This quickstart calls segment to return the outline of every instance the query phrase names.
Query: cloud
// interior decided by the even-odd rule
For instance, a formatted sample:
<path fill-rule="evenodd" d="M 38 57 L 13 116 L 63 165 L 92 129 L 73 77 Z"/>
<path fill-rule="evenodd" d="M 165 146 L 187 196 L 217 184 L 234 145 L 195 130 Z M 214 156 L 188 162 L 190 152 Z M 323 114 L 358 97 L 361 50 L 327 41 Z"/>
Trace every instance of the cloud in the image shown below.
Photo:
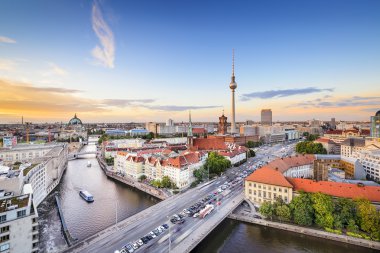
<path fill-rule="evenodd" d="M 95 0 L 92 7 L 92 27 L 95 33 L 99 40 L 100 44 L 95 47 L 92 51 L 92 55 L 95 59 L 95 62 L 109 68 L 114 68 L 115 50 L 114 36 L 112 31 L 104 19 L 98 3 Z"/>
<path fill-rule="evenodd" d="M 144 104 L 147 103 L 151 103 L 155 101 L 154 99 L 104 99 L 101 103 L 107 106 L 119 107 L 134 106 L 138 105 L 144 107 Z"/>
<path fill-rule="evenodd" d="M 0 71 L 12 71 L 16 69 L 14 68 L 18 65 L 17 64 L 15 61 L 7 59 L 0 59 Z"/>
<path fill-rule="evenodd" d="M 293 104 L 288 106 L 289 107 L 287 108 L 292 107 L 313 108 L 334 108 L 357 107 L 364 107 L 380 105 L 380 96 L 371 96 L 367 97 L 361 96 L 353 96 L 351 97 L 334 100 L 330 97 L 325 98 L 321 99 L 321 98 L 316 99 Z"/>
<path fill-rule="evenodd" d="M 2 36 L 0 36 L 0 43 L 12 43 L 12 44 L 17 42 L 15 40 L 8 37 Z"/>
<path fill-rule="evenodd" d="M 301 95 L 306 94 L 317 93 L 325 91 L 331 92 L 335 89 L 331 88 L 322 89 L 314 87 L 307 87 L 309 88 L 295 89 L 275 90 L 273 90 L 258 92 L 249 93 L 241 95 L 241 99 L 242 101 L 246 101 L 250 100 L 254 98 L 268 99 L 278 97 L 286 97 L 296 95 Z"/>
<path fill-rule="evenodd" d="M 215 108 L 219 108 L 223 106 L 185 106 L 167 105 L 162 105 L 164 106 L 158 105 L 153 105 L 151 106 L 144 106 L 150 109 L 164 111 L 178 111 L 195 110 L 204 109 Z"/>
<path fill-rule="evenodd" d="M 50 75 L 67 76 L 68 74 L 68 72 L 66 70 L 54 63 L 50 62 L 49 64 L 48 62 L 50 69 L 49 67 L 49 71 L 43 75 L 50 76 Z"/>

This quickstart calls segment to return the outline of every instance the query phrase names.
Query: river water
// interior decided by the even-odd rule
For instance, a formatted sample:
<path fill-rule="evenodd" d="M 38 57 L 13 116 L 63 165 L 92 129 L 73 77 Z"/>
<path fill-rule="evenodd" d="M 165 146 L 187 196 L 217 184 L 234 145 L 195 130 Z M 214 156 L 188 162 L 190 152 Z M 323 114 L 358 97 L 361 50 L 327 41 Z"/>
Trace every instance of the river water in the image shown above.
<path fill-rule="evenodd" d="M 117 217 L 119 221 L 139 212 L 157 203 L 156 199 L 148 195 L 113 180 L 108 179 L 101 169 L 94 155 L 86 155 L 86 159 L 79 159 L 68 162 L 68 166 L 59 185 L 54 192 L 58 192 L 61 202 L 63 213 L 69 230 L 72 236 L 81 240 L 98 232 L 115 223 Z M 54 198 L 54 194 L 50 194 L 38 208 L 40 227 L 40 246 L 41 252 L 57 252 L 67 247 L 61 229 L 61 225 Z M 79 192 L 82 188 L 88 191 L 94 196 L 95 201 L 92 203 L 88 203 L 79 196 Z M 90 142 L 89 145 L 83 147 L 82 151 L 92 151 L 96 150 L 96 146 Z M 86 167 L 89 160 L 93 166 Z"/>
<path fill-rule="evenodd" d="M 107 178 L 100 168 L 94 155 L 89 155 L 84 159 L 79 159 L 68 162 L 68 166 L 59 185 L 54 191 L 59 193 L 65 219 L 69 230 L 72 236 L 81 240 L 115 223 L 116 219 L 116 207 L 118 220 L 124 219 L 157 203 L 156 199 L 146 194 Z M 353 252 L 358 253 L 371 253 L 376 251 L 350 245 L 289 232 L 226 219 L 200 244 L 191 252 L 196 253 L 209 253 L 216 252 L 225 253 L 236 252 L 240 253 L 251 252 L 276 252 L 281 253 L 285 252 L 294 253 L 302 252 L 339 253 Z M 40 227 L 40 251 L 49 253 L 57 252 L 67 247 L 62 233 L 61 226 L 54 198 L 54 194 L 50 194 L 38 208 Z M 89 204 L 79 197 L 80 189 L 85 189 L 94 195 L 95 202 Z M 96 149 L 95 145 L 90 143 L 81 150 L 86 151 L 92 151 Z M 92 167 L 87 167 L 87 161 L 91 161 Z"/>

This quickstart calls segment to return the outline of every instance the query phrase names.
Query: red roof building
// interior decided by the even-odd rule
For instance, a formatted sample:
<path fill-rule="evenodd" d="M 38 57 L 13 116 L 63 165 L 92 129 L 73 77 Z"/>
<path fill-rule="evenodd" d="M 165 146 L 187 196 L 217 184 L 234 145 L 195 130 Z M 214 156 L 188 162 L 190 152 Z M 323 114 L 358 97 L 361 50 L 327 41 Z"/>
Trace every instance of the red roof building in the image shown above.
<path fill-rule="evenodd" d="M 320 192 L 329 195 L 337 197 L 354 199 L 357 198 L 364 198 L 369 200 L 372 202 L 380 202 L 380 187 L 376 186 L 362 186 L 354 184 L 346 183 L 342 183 L 326 181 L 314 181 L 309 179 L 293 178 L 287 178 L 286 179 L 293 185 L 293 191 L 302 191 L 312 193 Z"/>
<path fill-rule="evenodd" d="M 222 138 L 197 138 L 193 139 L 193 148 L 196 150 L 206 150 L 210 151 L 219 150 L 227 150 L 227 146 Z"/>
<path fill-rule="evenodd" d="M 291 188 L 293 187 L 286 179 L 282 174 L 282 173 L 266 166 L 263 167 L 255 171 L 251 174 L 244 180 L 248 181 L 255 182 L 266 184 L 279 186 Z"/>
<path fill-rule="evenodd" d="M 312 164 L 316 158 L 315 159 L 315 155 L 311 155 L 307 154 L 308 155 L 298 155 L 290 157 L 280 158 L 277 159 L 273 161 L 266 165 L 266 167 L 273 169 L 275 169 L 282 173 L 286 172 L 289 169 L 295 167 Z"/>

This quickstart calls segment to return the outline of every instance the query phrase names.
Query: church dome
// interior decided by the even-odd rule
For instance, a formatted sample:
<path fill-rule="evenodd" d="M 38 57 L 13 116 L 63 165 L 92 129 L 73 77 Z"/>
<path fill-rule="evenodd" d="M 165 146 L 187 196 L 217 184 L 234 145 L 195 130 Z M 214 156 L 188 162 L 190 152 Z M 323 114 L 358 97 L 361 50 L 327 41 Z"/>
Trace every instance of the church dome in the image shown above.
<path fill-rule="evenodd" d="M 377 112 L 375 116 L 380 116 L 380 110 L 378 111 Z"/>
<path fill-rule="evenodd" d="M 69 121 L 69 125 L 82 125 L 82 121 L 78 118 L 76 114 L 75 114 L 73 118 Z"/>

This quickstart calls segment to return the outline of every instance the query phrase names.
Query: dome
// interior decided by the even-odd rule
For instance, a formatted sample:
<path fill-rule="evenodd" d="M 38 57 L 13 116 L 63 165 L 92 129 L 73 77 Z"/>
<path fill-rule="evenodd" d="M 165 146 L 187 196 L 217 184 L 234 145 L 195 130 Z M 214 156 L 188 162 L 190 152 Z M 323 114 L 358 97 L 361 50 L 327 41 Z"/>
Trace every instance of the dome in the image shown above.
<path fill-rule="evenodd" d="M 375 116 L 380 116 L 380 110 L 378 111 L 377 112 Z"/>
<path fill-rule="evenodd" d="M 69 125 L 82 125 L 82 121 L 78 118 L 77 117 L 76 113 L 73 118 L 69 121 Z"/>

